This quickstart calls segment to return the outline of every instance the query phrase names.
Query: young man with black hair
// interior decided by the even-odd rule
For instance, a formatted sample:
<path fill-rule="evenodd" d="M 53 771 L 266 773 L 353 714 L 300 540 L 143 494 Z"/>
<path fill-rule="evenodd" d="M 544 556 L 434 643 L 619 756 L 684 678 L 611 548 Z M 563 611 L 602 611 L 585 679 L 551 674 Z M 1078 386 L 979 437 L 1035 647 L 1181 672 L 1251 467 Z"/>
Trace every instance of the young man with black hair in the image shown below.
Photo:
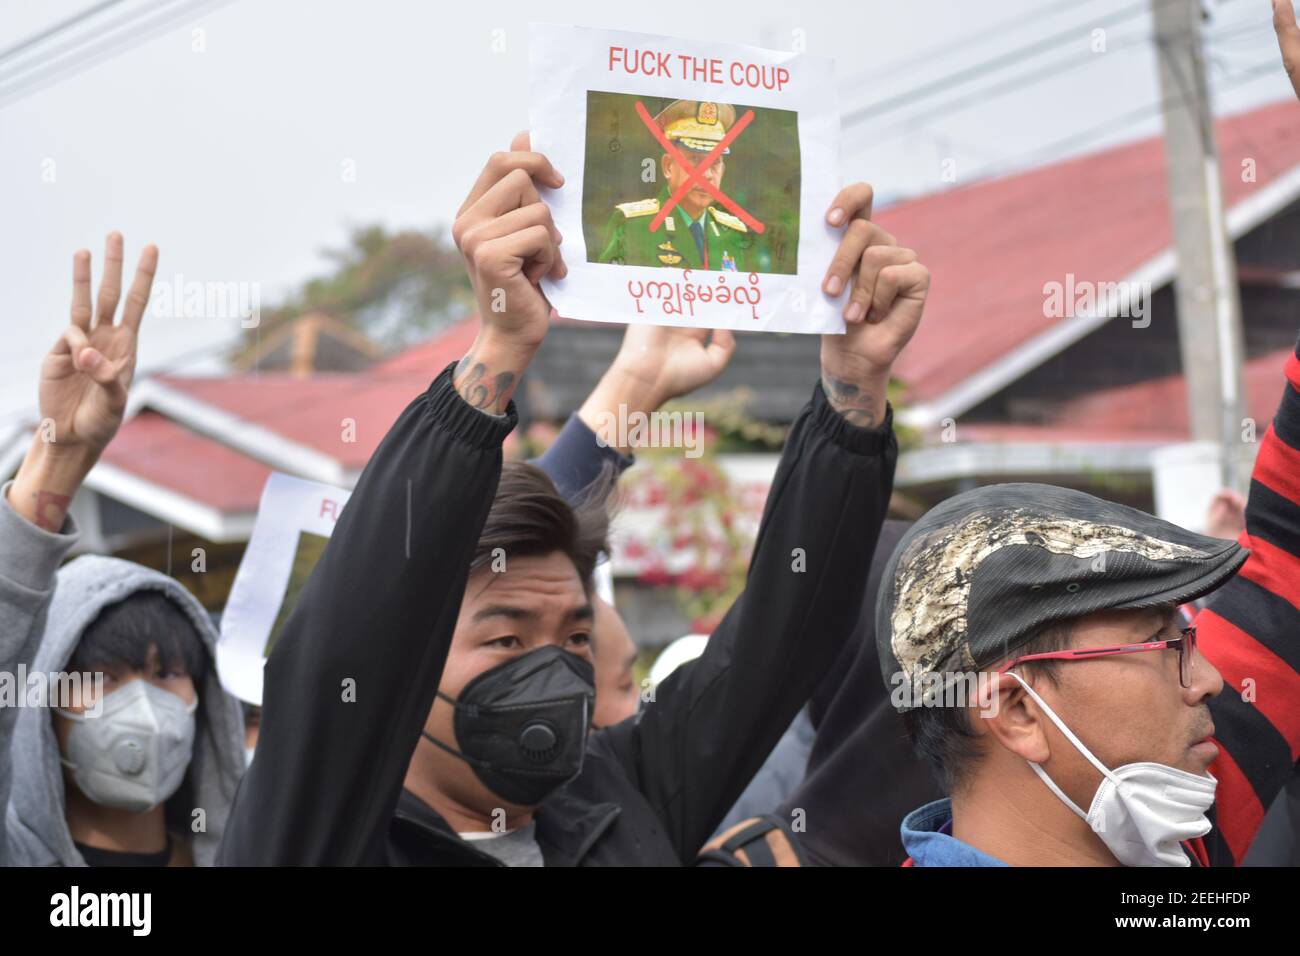
<path fill-rule="evenodd" d="M 242 767 L 238 706 L 220 687 L 213 664 L 216 636 L 205 609 L 177 581 L 135 563 L 86 555 L 58 569 L 79 534 L 69 511 L 73 496 L 121 424 L 136 357 L 137 338 L 157 260 L 157 249 L 146 246 L 119 323 L 113 322 L 120 294 L 123 242 L 116 232 L 107 239 L 104 273 L 96 309 L 90 305 L 90 255 L 83 250 L 74 257 L 72 322 L 43 362 L 40 383 L 41 428 L 15 478 L 0 494 L 0 668 L 9 674 L 88 676 L 75 699 L 46 701 L 46 706 L 0 708 L 0 858 L 5 865 L 126 866 L 212 864 Z"/>
<path fill-rule="evenodd" d="M 917 327 L 930 278 L 915 256 L 870 222 L 871 190 L 863 183 L 841 190 L 826 220 L 846 233 L 824 283 L 830 296 L 849 289 L 849 331 L 822 338 L 822 382 L 792 430 L 765 509 L 744 593 L 712 636 L 704 656 L 662 684 L 637 718 L 588 734 L 593 679 L 587 649 L 592 618 L 589 546 L 599 538 L 596 516 L 565 516 L 562 498 L 518 466 L 501 467 L 501 443 L 516 421 L 510 397 L 546 332 L 552 311 L 536 285 L 545 274 L 565 275 L 558 236 L 536 185 L 560 188 L 564 180 L 521 134 L 510 151 L 492 157 L 453 225 L 480 304 L 481 334 L 463 361 L 444 370 L 402 415 L 371 459 L 269 661 L 258 755 L 243 782 L 221 854 L 228 864 L 382 863 L 560 865 L 620 864 L 676 865 L 693 858 L 813 689 L 853 627 L 876 534 L 887 507 L 896 451 L 885 395 L 890 366 Z M 634 388 L 653 394 L 666 370 L 650 368 L 628 378 Z"/>
<path fill-rule="evenodd" d="M 634 463 L 633 448 L 621 443 L 629 441 L 628 429 L 619 430 L 617 423 L 653 413 L 664 403 L 708 385 L 722 373 L 734 353 L 735 341 L 730 332 L 660 326 L 628 325 L 617 355 L 589 396 L 569 418 L 551 446 L 534 463 L 554 481 L 557 489 L 569 502 L 578 502 L 592 494 L 613 494 L 619 476 Z M 593 730 L 617 723 L 636 714 L 641 692 L 632 672 L 639 652 L 618 610 L 598 596 L 592 596 L 595 615 L 592 650 L 597 690 L 592 723 Z"/>

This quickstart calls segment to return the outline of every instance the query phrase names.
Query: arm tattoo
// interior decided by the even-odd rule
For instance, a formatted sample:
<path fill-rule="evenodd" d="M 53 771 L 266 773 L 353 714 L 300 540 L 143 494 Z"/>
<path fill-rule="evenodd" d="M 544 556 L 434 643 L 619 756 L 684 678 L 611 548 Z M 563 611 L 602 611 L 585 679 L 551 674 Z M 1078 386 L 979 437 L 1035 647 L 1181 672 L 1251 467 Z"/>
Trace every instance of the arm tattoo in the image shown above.
<path fill-rule="evenodd" d="M 457 391 L 468 404 L 490 414 L 504 415 L 515 386 L 517 377 L 514 372 L 503 371 L 489 377 L 485 363 L 474 360 L 471 355 L 466 355 L 457 366 L 453 378 L 453 384 Z"/>
<path fill-rule="evenodd" d="M 35 523 L 38 527 L 56 534 L 62 529 L 71 500 L 70 496 L 42 490 L 36 494 Z"/>
<path fill-rule="evenodd" d="M 858 427 L 873 428 L 879 424 L 875 410 L 877 400 L 875 396 L 853 384 L 823 373 L 822 378 L 823 388 L 831 405 L 850 423 Z"/>

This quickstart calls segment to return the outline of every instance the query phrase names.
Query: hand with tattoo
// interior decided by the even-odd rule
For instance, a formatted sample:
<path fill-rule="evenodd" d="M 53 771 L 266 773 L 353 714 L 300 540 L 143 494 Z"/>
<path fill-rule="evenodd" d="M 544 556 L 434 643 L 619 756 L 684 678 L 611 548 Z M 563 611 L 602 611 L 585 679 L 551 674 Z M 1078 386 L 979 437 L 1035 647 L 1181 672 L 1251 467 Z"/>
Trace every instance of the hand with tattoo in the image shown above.
<path fill-rule="evenodd" d="M 517 135 L 509 152 L 494 153 L 463 204 L 452 227 L 452 235 L 465 260 L 478 305 L 480 330 L 476 341 L 455 370 L 455 388 L 468 403 L 488 413 L 503 415 L 518 381 L 546 333 L 553 310 L 537 285 L 546 274 L 560 279 L 568 272 L 559 252 L 560 235 L 537 187 L 559 188 L 564 180 L 542 154 L 530 151 L 527 132 Z"/>
<path fill-rule="evenodd" d="M 106 242 L 104 272 L 94 310 L 91 304 L 91 256 L 87 249 L 74 254 L 71 321 L 43 361 L 39 387 L 40 425 L 9 493 L 10 506 L 34 524 L 55 534 L 62 528 L 73 495 L 121 425 L 136 364 L 138 332 L 150 294 L 159 250 L 150 244 L 142 252 L 120 322 L 114 323 L 121 292 L 123 240 L 119 233 L 111 233 Z"/>
<path fill-rule="evenodd" d="M 893 362 L 918 328 L 931 277 L 913 250 L 899 246 L 893 236 L 870 220 L 873 194 L 870 186 L 862 182 L 842 189 L 833 202 L 826 219 L 832 226 L 845 226 L 845 232 L 822 286 L 828 295 L 837 296 L 846 288 L 853 289 L 843 311 L 847 329 L 843 335 L 823 335 L 821 347 L 822 386 L 830 402 L 851 424 L 871 428 L 879 426 L 885 418 L 887 387 Z"/>

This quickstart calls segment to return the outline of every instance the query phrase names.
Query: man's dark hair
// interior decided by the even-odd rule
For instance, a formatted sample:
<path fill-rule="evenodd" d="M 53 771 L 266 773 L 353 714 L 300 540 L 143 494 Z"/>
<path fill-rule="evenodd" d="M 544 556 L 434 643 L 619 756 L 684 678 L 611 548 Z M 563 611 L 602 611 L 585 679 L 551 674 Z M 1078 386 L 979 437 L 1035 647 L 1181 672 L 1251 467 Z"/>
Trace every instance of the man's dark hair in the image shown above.
<path fill-rule="evenodd" d="M 917 754 L 926 760 L 944 793 L 950 795 L 961 786 L 982 754 L 978 737 L 972 728 L 969 706 L 921 706 L 902 714 L 910 740 Z M 1071 619 L 1052 623 L 1039 630 L 1029 641 L 1015 648 L 1011 656 L 1045 653 L 1067 648 L 1070 643 L 1075 621 Z M 1058 661 L 1036 661 L 1022 664 L 1017 668 L 1027 676 L 1038 673 L 1054 685 Z"/>
<path fill-rule="evenodd" d="M 142 672 L 146 667 L 151 645 L 157 648 L 159 663 L 165 671 L 186 673 L 192 678 L 196 688 L 202 687 L 209 663 L 208 651 L 193 621 L 175 602 L 159 591 L 144 590 L 135 592 L 120 601 L 105 607 L 85 630 L 68 663 L 68 671 L 91 672 L 121 667 Z"/>
<path fill-rule="evenodd" d="M 609 520 L 608 500 L 612 484 L 612 473 L 607 472 L 572 505 L 559 493 L 551 479 L 540 468 L 524 462 L 510 461 L 504 464 L 499 484 L 471 564 L 471 570 L 490 565 L 498 548 L 508 557 L 539 557 L 560 551 L 572 561 L 587 592 L 591 591 L 594 568 L 601 553 L 606 551 Z"/>

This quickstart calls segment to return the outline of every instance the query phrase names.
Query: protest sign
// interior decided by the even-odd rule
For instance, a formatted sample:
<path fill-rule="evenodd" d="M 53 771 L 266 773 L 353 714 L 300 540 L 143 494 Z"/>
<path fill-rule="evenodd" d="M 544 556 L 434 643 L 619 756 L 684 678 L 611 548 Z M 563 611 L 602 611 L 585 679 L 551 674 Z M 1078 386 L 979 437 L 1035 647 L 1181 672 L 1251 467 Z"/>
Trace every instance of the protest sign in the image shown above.
<path fill-rule="evenodd" d="M 813 333 L 843 333 L 842 303 L 824 295 L 819 286 L 842 234 L 824 221 L 839 186 L 839 118 L 832 61 L 804 54 L 569 26 L 533 25 L 530 39 L 531 143 L 567 177 L 562 189 L 541 191 L 564 238 L 562 250 L 569 272 L 563 280 L 543 279 L 542 289 L 562 316 L 584 320 Z"/>
<path fill-rule="evenodd" d="M 221 636 L 217 649 L 217 669 L 224 687 L 238 698 L 254 704 L 261 704 L 263 666 L 323 550 L 350 495 L 350 491 L 273 472 L 263 489 L 255 525 L 237 573 L 221 621 Z"/>

